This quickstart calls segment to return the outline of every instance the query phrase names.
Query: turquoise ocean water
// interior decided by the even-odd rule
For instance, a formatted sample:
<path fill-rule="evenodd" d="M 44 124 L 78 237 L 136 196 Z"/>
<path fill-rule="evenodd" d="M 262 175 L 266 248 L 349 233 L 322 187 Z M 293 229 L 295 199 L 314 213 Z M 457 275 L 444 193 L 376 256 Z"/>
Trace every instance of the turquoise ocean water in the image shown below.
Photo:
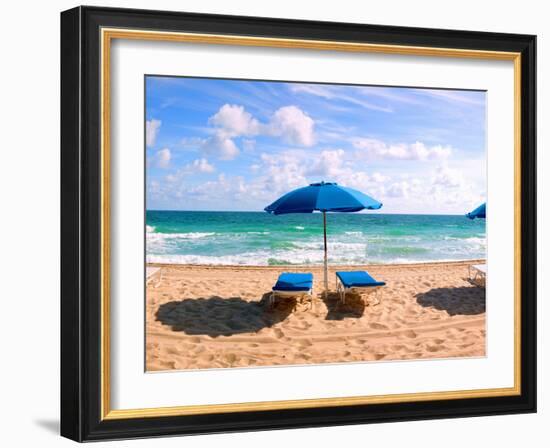
<path fill-rule="evenodd" d="M 165 263 L 229 265 L 323 264 L 323 236 L 322 215 L 318 213 L 308 214 L 271 215 L 264 212 L 219 212 L 153 211 L 146 212 L 146 257 L 148 262 Z M 470 220 L 463 216 L 431 215 L 392 215 L 365 213 L 327 214 L 329 262 L 333 264 L 357 264 L 408 263 L 486 258 L 485 220 Z"/>

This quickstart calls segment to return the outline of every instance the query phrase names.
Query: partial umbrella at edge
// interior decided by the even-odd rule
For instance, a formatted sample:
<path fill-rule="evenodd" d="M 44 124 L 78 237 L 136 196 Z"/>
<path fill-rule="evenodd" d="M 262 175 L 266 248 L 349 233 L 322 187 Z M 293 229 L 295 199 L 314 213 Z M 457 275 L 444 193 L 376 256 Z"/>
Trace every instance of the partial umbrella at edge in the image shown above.
<path fill-rule="evenodd" d="M 470 219 L 481 218 L 485 219 L 486 217 L 486 203 L 483 203 L 483 204 L 477 207 L 477 208 L 470 212 L 465 215 Z"/>
<path fill-rule="evenodd" d="M 277 215 L 295 213 L 310 213 L 318 211 L 323 213 L 324 235 L 324 278 L 325 294 L 328 290 L 328 266 L 327 247 L 326 224 L 326 212 L 357 212 L 367 208 L 373 210 L 382 208 L 382 203 L 357 190 L 337 185 L 336 183 L 324 182 L 309 184 L 311 185 L 297 189 L 287 193 L 265 208 L 264 211 Z"/>

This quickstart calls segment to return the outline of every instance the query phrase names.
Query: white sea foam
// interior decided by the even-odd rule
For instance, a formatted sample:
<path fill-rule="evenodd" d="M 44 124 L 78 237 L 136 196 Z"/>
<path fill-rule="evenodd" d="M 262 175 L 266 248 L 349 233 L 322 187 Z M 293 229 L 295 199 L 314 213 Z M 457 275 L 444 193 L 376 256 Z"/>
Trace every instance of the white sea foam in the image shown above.
<path fill-rule="evenodd" d="M 198 239 L 205 238 L 216 235 L 214 232 L 190 232 L 188 233 L 148 233 L 147 239 L 153 241 L 173 239 Z"/>
<path fill-rule="evenodd" d="M 257 253 L 245 253 L 236 255 L 220 256 L 198 255 L 186 255 L 168 254 L 164 255 L 158 254 L 147 255 L 147 263 L 189 264 L 210 265 L 256 265 L 254 266 L 268 265 L 268 255 L 257 251 Z"/>
<path fill-rule="evenodd" d="M 365 251 L 367 247 L 367 243 L 352 243 L 348 242 L 328 241 L 327 244 L 327 251 L 345 252 L 360 251 Z M 311 241 L 307 242 L 301 241 L 296 241 L 291 243 L 293 246 L 299 249 L 305 249 L 318 250 L 323 251 L 324 247 L 324 244 L 322 240 L 318 241 Z"/>
<path fill-rule="evenodd" d="M 147 256 L 147 263 L 187 264 L 208 265 L 245 265 L 256 266 L 279 265 L 322 265 L 324 261 L 323 251 L 292 250 L 277 253 L 265 252 L 254 252 L 235 255 L 218 256 L 198 255 L 152 254 Z M 409 264 L 460 261 L 479 257 L 466 256 L 423 259 L 419 258 L 393 257 L 386 257 L 382 259 L 378 257 L 353 254 L 348 254 L 344 256 L 329 253 L 329 265 L 395 264 Z"/>
<path fill-rule="evenodd" d="M 268 231 L 262 231 L 263 226 L 256 227 L 257 231 L 245 231 L 226 233 L 229 229 L 218 232 L 159 233 L 158 229 L 151 225 L 146 225 L 147 262 L 162 263 L 215 265 L 277 265 L 281 264 L 304 265 L 323 265 L 324 257 L 322 233 L 316 237 L 310 236 L 305 232 L 298 232 L 288 239 L 284 229 L 272 228 Z M 450 232 L 450 236 L 444 236 L 438 233 L 434 235 L 427 233 L 394 235 L 382 232 L 371 234 L 369 228 L 362 231 L 351 231 L 329 234 L 328 243 L 329 264 L 336 265 L 423 263 L 441 261 L 453 261 L 483 258 L 486 252 L 486 239 L 481 232 L 475 232 L 461 237 L 460 232 Z M 298 231 L 306 230 L 305 226 L 291 226 Z"/>
<path fill-rule="evenodd" d="M 240 254 L 222 255 L 184 254 L 186 255 L 164 253 L 165 247 L 151 248 L 151 253 L 147 257 L 147 262 L 154 263 L 193 264 L 210 265 L 271 265 L 286 264 L 305 265 L 309 264 L 316 265 L 323 265 L 324 257 L 322 246 L 312 243 L 303 247 L 298 247 L 291 249 L 284 249 L 272 251 L 268 250 L 261 250 L 245 252 Z M 334 243 L 329 249 L 329 263 L 342 264 L 359 264 L 367 262 L 364 244 Z"/>
<path fill-rule="evenodd" d="M 463 240 L 466 242 L 474 244 L 477 244 L 481 246 L 485 246 L 486 244 L 486 238 L 482 237 L 470 237 Z"/>

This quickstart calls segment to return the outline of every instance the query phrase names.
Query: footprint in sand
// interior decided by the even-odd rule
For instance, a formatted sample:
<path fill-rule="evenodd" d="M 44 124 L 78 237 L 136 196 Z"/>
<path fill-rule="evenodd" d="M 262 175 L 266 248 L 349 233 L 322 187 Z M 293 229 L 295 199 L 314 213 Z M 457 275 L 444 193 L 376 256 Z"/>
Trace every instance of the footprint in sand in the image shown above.
<path fill-rule="evenodd" d="M 374 322 L 375 323 L 370 323 L 369 326 L 370 328 L 378 330 L 386 330 L 389 328 L 386 325 Z"/>
<path fill-rule="evenodd" d="M 226 362 L 227 362 L 230 364 L 236 363 L 234 362 L 237 361 L 238 357 L 234 354 L 232 353 L 228 353 L 230 354 L 226 354 L 224 358 L 225 358 Z"/>
<path fill-rule="evenodd" d="M 429 352 L 435 352 L 439 351 L 443 349 L 444 348 L 439 345 L 427 345 L 426 348 Z"/>
<path fill-rule="evenodd" d="M 279 339 L 284 337 L 285 335 L 283 331 L 281 329 L 277 328 L 273 330 L 275 331 L 274 332 L 275 336 Z"/>
<path fill-rule="evenodd" d="M 407 330 L 403 332 L 403 335 L 408 338 L 415 338 L 417 337 L 417 333 L 415 331 L 411 330 Z"/>
<path fill-rule="evenodd" d="M 458 329 L 454 328 L 450 328 L 445 332 L 446 336 L 450 339 L 456 339 L 460 332 Z"/>

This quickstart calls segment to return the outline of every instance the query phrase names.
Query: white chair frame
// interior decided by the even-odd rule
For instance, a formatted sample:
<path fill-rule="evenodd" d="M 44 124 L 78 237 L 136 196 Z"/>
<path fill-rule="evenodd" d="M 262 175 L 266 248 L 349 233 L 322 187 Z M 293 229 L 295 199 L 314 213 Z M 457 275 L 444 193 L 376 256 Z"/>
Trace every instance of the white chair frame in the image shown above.
<path fill-rule="evenodd" d="M 369 286 L 359 287 L 355 287 L 346 288 L 338 276 L 336 274 L 336 287 L 339 298 L 341 303 L 345 305 L 346 295 L 348 293 L 358 293 L 361 297 L 365 295 L 369 296 L 373 294 L 376 301 L 375 303 L 367 303 L 373 306 L 380 304 L 379 294 L 379 290 L 386 285 Z"/>
<path fill-rule="evenodd" d="M 282 297 L 295 297 L 301 299 L 296 303 L 303 303 L 305 297 L 309 297 L 310 307 L 311 308 L 313 301 L 313 286 L 310 290 L 306 291 L 291 291 L 273 290 L 270 295 L 269 304 L 270 308 L 273 308 L 275 304 L 275 300 L 277 296 Z"/>
<path fill-rule="evenodd" d="M 479 265 L 468 265 L 468 273 L 470 281 L 475 284 L 479 286 L 484 286 L 486 281 L 486 270 L 487 264 L 483 264 Z"/>

